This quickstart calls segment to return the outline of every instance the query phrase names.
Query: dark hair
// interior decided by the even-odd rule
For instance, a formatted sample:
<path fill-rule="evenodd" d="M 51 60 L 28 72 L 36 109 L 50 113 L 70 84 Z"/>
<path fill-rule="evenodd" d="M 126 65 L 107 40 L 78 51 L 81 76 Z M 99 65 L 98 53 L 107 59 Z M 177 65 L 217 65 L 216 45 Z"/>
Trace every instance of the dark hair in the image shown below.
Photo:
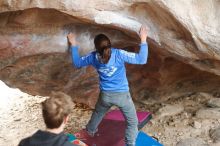
<path fill-rule="evenodd" d="M 111 44 L 110 40 L 107 36 L 103 34 L 100 34 L 96 36 L 94 40 L 94 42 L 96 50 L 99 54 L 101 58 L 101 62 L 106 63 L 104 64 L 108 63 L 109 60 L 111 56 Z"/>
<path fill-rule="evenodd" d="M 70 96 L 66 95 L 67 94 L 60 92 L 56 92 L 58 93 L 53 93 L 51 97 L 45 100 L 42 104 L 42 112 L 44 120 L 45 123 L 47 128 L 53 129 L 55 128 L 59 128 L 63 122 L 65 117 L 66 117 L 70 114 L 71 110 L 71 106 L 73 103 Z"/>

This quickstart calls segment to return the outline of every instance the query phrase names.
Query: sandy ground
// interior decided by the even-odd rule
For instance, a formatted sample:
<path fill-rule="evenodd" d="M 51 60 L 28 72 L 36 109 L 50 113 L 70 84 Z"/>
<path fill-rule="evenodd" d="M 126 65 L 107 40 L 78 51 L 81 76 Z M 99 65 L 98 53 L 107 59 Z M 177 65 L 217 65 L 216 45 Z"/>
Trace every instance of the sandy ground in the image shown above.
<path fill-rule="evenodd" d="M 220 126 L 220 119 L 215 119 L 199 118 L 196 114 L 198 110 L 207 106 L 207 102 L 212 96 L 208 94 L 204 93 L 193 93 L 193 94 L 170 99 L 162 103 L 152 104 L 148 101 L 142 103 L 136 102 L 135 103 L 137 110 L 142 111 L 151 111 L 153 114 L 153 119 L 142 130 L 150 135 L 158 138 L 160 142 L 167 146 L 176 146 L 179 141 L 183 140 L 188 138 L 199 139 L 207 145 L 214 146 L 218 146 L 218 144 L 214 144 L 212 139 L 210 138 L 209 133 L 210 129 L 214 129 Z M 16 146 L 21 139 L 30 135 L 34 133 L 38 129 L 44 129 L 44 124 L 42 120 L 40 103 L 48 97 L 32 96 L 22 92 L 16 89 L 11 89 L 5 85 L 1 81 L 0 84 L 1 92 L 4 91 L 0 99 L 0 105 L 0 146 Z M 91 115 L 92 111 L 93 110 L 89 109 L 81 104 L 76 104 L 73 108 L 69 124 L 67 126 L 66 131 L 73 133 L 85 127 L 85 126 Z M 183 145 L 177 145 L 180 146 L 185 146 Z"/>

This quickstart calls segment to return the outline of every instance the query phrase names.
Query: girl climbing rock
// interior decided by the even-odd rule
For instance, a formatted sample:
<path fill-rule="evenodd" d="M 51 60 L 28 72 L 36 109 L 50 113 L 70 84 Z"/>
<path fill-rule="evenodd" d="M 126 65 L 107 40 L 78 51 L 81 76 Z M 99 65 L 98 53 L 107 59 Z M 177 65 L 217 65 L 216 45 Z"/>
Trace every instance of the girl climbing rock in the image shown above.
<path fill-rule="evenodd" d="M 92 136 L 98 131 L 97 127 L 108 110 L 114 105 L 118 107 L 122 112 L 125 118 L 127 123 L 127 127 L 125 133 L 125 143 L 129 146 L 135 146 L 135 141 L 137 136 L 138 130 L 138 121 L 136 113 L 136 110 L 129 91 L 128 81 L 126 76 L 126 72 L 125 63 L 136 64 L 146 64 L 148 55 L 148 46 L 146 41 L 147 37 L 147 30 L 145 26 L 141 26 L 139 34 L 141 40 L 139 53 L 128 52 L 120 49 L 114 48 L 111 45 L 110 39 L 106 35 L 102 34 L 97 35 L 94 40 L 95 47 L 96 51 L 92 52 L 85 56 L 80 56 L 78 52 L 78 46 L 76 43 L 75 36 L 72 32 L 67 36 L 71 46 L 73 63 L 75 67 L 80 68 L 85 66 L 92 65 L 96 69 L 99 76 L 100 92 L 99 98 L 96 104 L 95 109 L 86 127 L 88 134 Z"/>

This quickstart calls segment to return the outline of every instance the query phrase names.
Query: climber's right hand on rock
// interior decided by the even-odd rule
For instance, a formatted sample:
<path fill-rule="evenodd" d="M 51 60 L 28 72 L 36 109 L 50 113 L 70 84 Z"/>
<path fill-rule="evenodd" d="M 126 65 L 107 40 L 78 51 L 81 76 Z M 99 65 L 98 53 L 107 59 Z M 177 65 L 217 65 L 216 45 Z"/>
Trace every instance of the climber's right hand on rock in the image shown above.
<path fill-rule="evenodd" d="M 147 26 L 143 25 L 142 25 L 139 31 L 139 35 L 141 40 L 141 43 L 146 43 L 147 35 L 147 30 L 148 32 L 147 28 L 148 30 Z"/>
<path fill-rule="evenodd" d="M 76 45 L 76 41 L 75 36 L 76 38 L 75 34 L 71 33 L 70 32 L 67 36 L 68 42 L 69 42 L 71 46 L 75 46 Z"/>

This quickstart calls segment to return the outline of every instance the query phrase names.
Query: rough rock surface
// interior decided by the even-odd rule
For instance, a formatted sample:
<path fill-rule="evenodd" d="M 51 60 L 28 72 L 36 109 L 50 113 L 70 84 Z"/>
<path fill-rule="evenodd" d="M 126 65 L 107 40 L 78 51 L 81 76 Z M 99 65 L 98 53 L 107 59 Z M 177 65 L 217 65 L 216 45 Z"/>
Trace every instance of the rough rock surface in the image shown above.
<path fill-rule="evenodd" d="M 33 25 L 53 25 L 61 28 L 66 24 L 79 24 L 106 25 L 104 26 L 120 29 L 130 35 L 138 31 L 141 23 L 149 24 L 150 30 L 150 38 L 160 45 L 165 49 L 177 57 L 201 69 L 220 74 L 218 67 L 220 56 L 219 50 L 220 42 L 220 18 L 218 17 L 220 13 L 219 5 L 220 5 L 219 1 L 213 0 L 209 1 L 203 0 L 187 0 L 189 1 L 182 0 L 178 1 L 164 0 L 155 1 L 151 0 L 138 0 L 128 1 L 114 0 L 110 1 L 96 0 L 95 1 L 85 0 L 66 1 L 56 0 L 52 2 L 48 2 L 39 0 L 26 1 L 20 0 L 15 1 L 3 0 L 0 3 L 3 20 L 0 25 L 3 27 L 10 25 L 13 27 L 20 26 L 20 27 L 33 28 Z M 60 29 L 53 31 L 61 35 L 55 36 L 51 40 L 56 39 L 61 40 L 50 46 L 46 46 L 49 48 L 40 49 L 29 52 L 32 54 L 39 52 L 43 52 L 46 50 L 50 52 L 59 51 L 64 52 L 66 47 L 65 38 L 58 38 L 63 36 Z M 91 38 L 91 30 L 96 29 L 91 26 L 85 30 L 82 28 L 79 30 L 83 30 L 82 38 L 78 39 L 82 42 Z M 42 37 L 37 40 L 41 42 L 47 38 Z M 84 47 L 91 48 L 89 41 Z M 34 36 L 30 35 L 29 37 L 26 35 L 33 42 Z M 16 11 L 18 12 L 2 13 L 8 11 Z M 29 31 L 36 32 L 36 28 L 35 28 Z M 20 37 L 20 39 L 25 40 L 25 36 Z M 56 50 L 51 46 L 56 45 Z M 8 45 L 6 41 L 1 43 Z M 32 8 L 42 8 L 40 9 L 30 9 Z M 25 11 L 17 11 L 25 9 Z M 136 36 L 132 36 L 134 39 Z M 48 13 L 42 12 L 47 11 Z M 41 20 L 36 22 L 36 20 Z"/>
<path fill-rule="evenodd" d="M 210 130 L 210 136 L 213 140 L 214 142 L 219 143 L 220 143 L 220 127 L 218 127 L 218 128 Z"/>
<path fill-rule="evenodd" d="M 41 112 L 41 107 L 40 103 L 46 99 L 46 97 L 34 96 L 29 95 L 20 91 L 21 90 L 10 88 L 1 81 L 0 82 L 1 95 L 0 102 L 0 119 L 1 117 L 0 126 L 0 135 L 1 133 L 0 140 L 0 145 L 3 146 L 16 146 L 21 139 L 32 134 L 40 127 L 44 127 Z"/>
<path fill-rule="evenodd" d="M 187 138 L 189 139 L 180 140 L 182 141 L 178 142 L 176 146 L 207 146 L 209 145 L 205 143 L 202 139 L 196 138 Z"/>
<path fill-rule="evenodd" d="M 214 108 L 220 108 L 220 98 L 212 98 L 208 101 L 207 105 Z"/>
<path fill-rule="evenodd" d="M 161 118 L 165 116 L 174 116 L 180 113 L 184 110 L 184 107 L 181 105 L 165 105 L 165 106 L 159 109 L 157 115 L 158 113 L 158 117 Z"/>
<path fill-rule="evenodd" d="M 128 76 L 131 88 L 132 96 L 142 102 L 146 99 L 164 97 L 170 98 L 183 93 L 200 91 L 205 92 L 217 90 L 220 84 L 220 78 L 216 75 L 220 75 L 220 54 L 219 50 L 220 42 L 220 16 L 219 1 L 215 0 L 205 1 L 207 0 L 181 0 L 177 1 L 165 0 L 160 0 L 156 1 L 152 0 L 112 0 L 108 1 L 98 0 L 82 0 L 67 1 L 55 0 L 52 2 L 37 0 L 0 0 L 0 79 L 11 86 L 17 87 L 22 90 L 31 94 L 49 95 L 51 91 L 62 91 L 72 96 L 75 100 L 94 106 L 98 93 L 98 79 L 95 71 L 91 68 L 77 70 L 72 68 L 70 58 L 67 53 L 68 49 L 66 37 L 67 33 L 71 31 L 77 34 L 77 39 L 81 47 L 81 54 L 86 54 L 94 49 L 93 40 L 94 36 L 99 33 L 106 33 L 111 39 L 114 47 L 122 48 L 132 51 L 137 51 L 139 41 L 137 33 L 141 24 L 147 24 L 150 29 L 148 42 L 150 47 L 150 57 L 147 65 L 141 66 L 128 65 Z M 211 84 L 208 89 L 207 84 Z"/>
<path fill-rule="evenodd" d="M 220 108 L 203 108 L 199 110 L 198 110 L 196 114 L 197 117 L 199 118 L 214 119 L 220 119 Z"/>

